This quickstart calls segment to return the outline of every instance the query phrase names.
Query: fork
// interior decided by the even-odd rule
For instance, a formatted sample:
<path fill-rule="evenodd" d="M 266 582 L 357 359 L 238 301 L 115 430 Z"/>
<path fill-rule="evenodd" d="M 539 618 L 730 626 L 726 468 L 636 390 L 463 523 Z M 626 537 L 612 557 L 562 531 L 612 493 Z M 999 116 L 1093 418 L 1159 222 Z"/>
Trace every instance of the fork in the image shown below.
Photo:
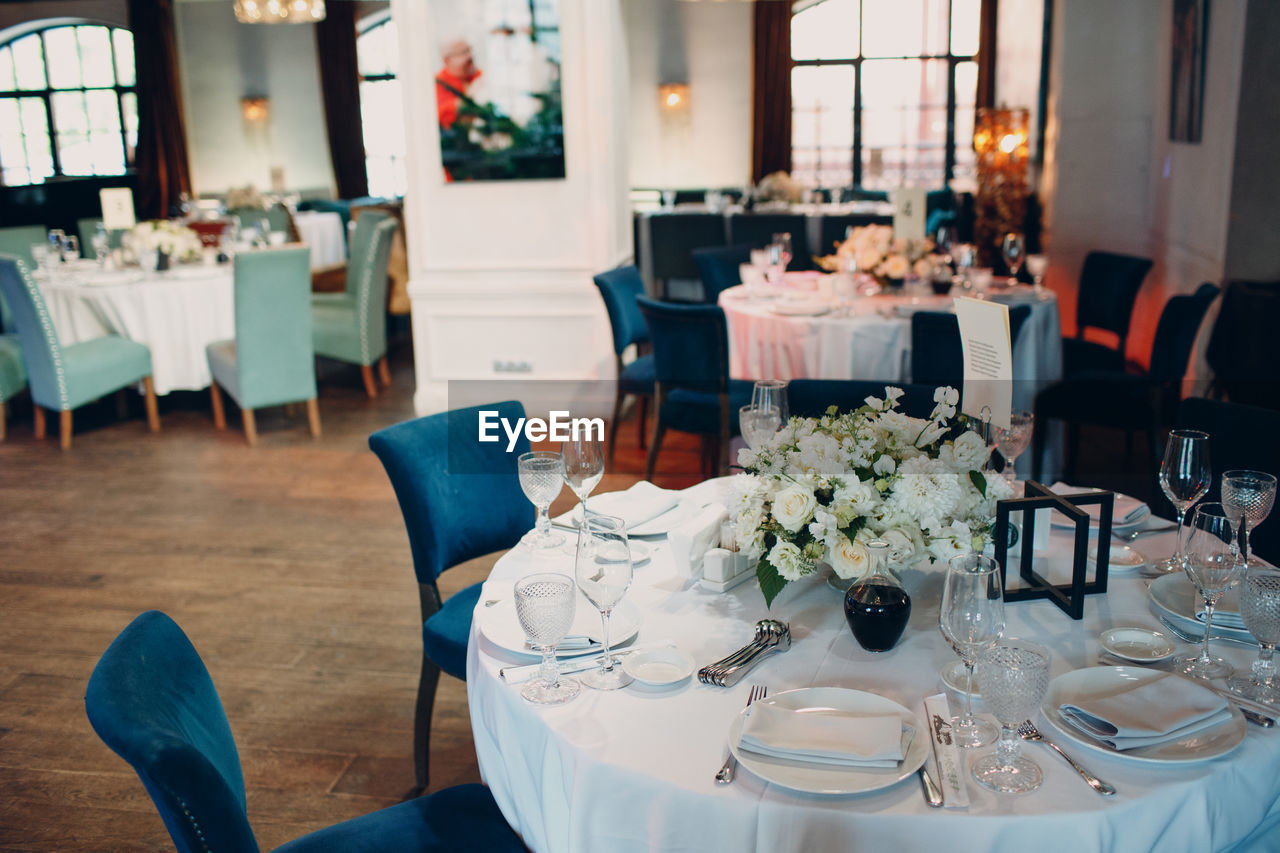
<path fill-rule="evenodd" d="M 715 781 L 720 784 L 728 784 L 732 782 L 737 763 L 731 750 L 723 765 L 715 776 Z M 749 708 L 755 700 L 767 698 L 767 685 L 752 685 L 745 707 Z"/>
<path fill-rule="evenodd" d="M 1116 789 L 1108 783 L 1103 782 L 1079 764 L 1054 743 L 1044 738 L 1033 723 L 1028 719 L 1018 727 L 1018 733 L 1025 740 L 1039 742 L 1050 747 L 1069 763 L 1072 767 L 1086 782 L 1092 788 L 1105 796 L 1110 796 L 1116 794 Z"/>
<path fill-rule="evenodd" d="M 1200 644 L 1204 642 L 1204 633 L 1193 634 L 1161 616 L 1159 620 L 1166 629 L 1184 642 L 1195 644 Z M 1256 642 L 1245 640 L 1237 637 L 1210 632 L 1210 640 L 1231 643 L 1252 647 L 1256 647 Z"/>

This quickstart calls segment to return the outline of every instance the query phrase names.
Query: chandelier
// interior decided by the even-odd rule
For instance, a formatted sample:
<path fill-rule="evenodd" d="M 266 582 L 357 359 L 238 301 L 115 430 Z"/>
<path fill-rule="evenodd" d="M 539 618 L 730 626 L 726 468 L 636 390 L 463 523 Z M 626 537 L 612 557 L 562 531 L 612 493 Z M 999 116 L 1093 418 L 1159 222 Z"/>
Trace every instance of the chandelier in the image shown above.
<path fill-rule="evenodd" d="M 244 23 L 312 23 L 324 20 L 326 12 L 325 7 L 325 0 L 235 0 L 234 11 L 237 21 Z"/>

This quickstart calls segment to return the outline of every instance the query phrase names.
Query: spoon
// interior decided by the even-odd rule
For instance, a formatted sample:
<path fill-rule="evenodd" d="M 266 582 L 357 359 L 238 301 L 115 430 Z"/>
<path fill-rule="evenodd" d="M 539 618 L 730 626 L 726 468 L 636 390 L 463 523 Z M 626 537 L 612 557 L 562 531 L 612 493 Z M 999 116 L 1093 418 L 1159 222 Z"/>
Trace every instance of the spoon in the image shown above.
<path fill-rule="evenodd" d="M 1112 536 L 1120 541 L 1131 542 L 1142 536 L 1177 529 L 1178 524 L 1171 524 L 1158 527 L 1140 529 L 1129 531 L 1119 531 L 1113 528 L 1112 531 Z"/>

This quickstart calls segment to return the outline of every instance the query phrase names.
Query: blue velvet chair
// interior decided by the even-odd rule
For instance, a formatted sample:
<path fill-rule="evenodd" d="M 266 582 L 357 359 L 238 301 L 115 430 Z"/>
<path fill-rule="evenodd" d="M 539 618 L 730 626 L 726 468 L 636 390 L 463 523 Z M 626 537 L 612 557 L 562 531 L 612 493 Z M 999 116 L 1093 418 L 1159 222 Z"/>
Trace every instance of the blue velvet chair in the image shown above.
<path fill-rule="evenodd" d="M 60 342 L 40 290 L 28 273 L 23 262 L 11 256 L 0 255 L 0 294 L 9 303 L 17 329 L 34 405 L 36 438 L 43 439 L 46 431 L 45 409 L 60 412 L 61 448 L 70 449 L 72 436 L 72 413 L 75 408 L 118 390 L 140 382 L 144 385 L 147 416 L 150 430 L 155 433 L 161 428 L 152 378 L 151 352 L 145 345 L 112 335 L 64 346 Z"/>
<path fill-rule="evenodd" d="M 707 304 L 717 304 L 720 293 L 727 289 L 741 284 L 740 266 L 750 262 L 751 245 L 739 244 L 734 246 L 701 248 L 693 251 L 694 261 L 698 268 L 703 288 L 703 301 Z"/>
<path fill-rule="evenodd" d="M 6 438 L 7 410 L 7 403 L 27 387 L 25 364 L 23 360 L 19 338 L 16 334 L 0 334 L 0 442 Z"/>
<path fill-rule="evenodd" d="M 793 379 L 787 385 L 787 399 L 790 415 L 798 417 L 821 417 L 832 404 L 842 412 L 852 411 L 864 405 L 866 398 L 872 396 L 883 399 L 886 385 L 902 388 L 905 394 L 899 399 L 898 410 L 912 417 L 927 418 L 935 406 L 933 395 L 936 389 L 933 385 L 903 383 L 889 381 L 857 380 Z"/>
<path fill-rule="evenodd" d="M 215 425 L 220 430 L 227 428 L 220 388 L 225 389 L 240 408 L 247 441 L 252 446 L 258 443 L 254 409 L 305 401 L 312 437 L 319 437 L 321 429 L 317 401 L 314 356 L 309 314 L 310 286 L 310 251 L 305 247 L 287 247 L 240 253 L 235 257 L 235 339 L 209 343 L 206 353 L 213 380 L 210 387 Z"/>
<path fill-rule="evenodd" d="M 436 579 L 446 570 L 473 558 L 515 546 L 534 523 L 534 510 L 518 484 L 518 457 L 530 448 L 523 434 L 509 453 L 505 442 L 479 443 L 477 437 L 480 411 L 491 411 L 513 423 L 525 415 L 521 403 L 510 401 L 489 405 L 457 409 L 395 425 L 371 434 L 368 444 L 384 465 L 402 510 L 419 587 L 422 617 L 423 653 L 415 717 L 414 754 L 418 787 L 426 787 L 428 776 L 429 740 L 433 702 L 440 670 L 465 681 L 467 644 L 473 612 L 480 597 L 481 583 L 471 585 L 442 602 Z"/>
<path fill-rule="evenodd" d="M 28 270 L 35 270 L 36 266 L 30 247 L 35 244 L 45 244 L 47 240 L 47 229 L 42 225 L 31 225 L 0 228 L 0 254 L 12 256 L 23 261 Z M 12 313 L 4 297 L 0 294 L 0 331 L 10 332 L 14 331 Z"/>
<path fill-rule="evenodd" d="M 656 420 L 647 457 L 645 479 L 652 480 L 664 433 L 669 429 L 702 435 L 711 441 L 713 472 L 727 472 L 729 444 L 732 436 L 738 434 L 738 408 L 751 402 L 752 381 L 730 379 L 727 326 L 722 308 L 714 305 L 683 305 L 661 302 L 641 296 L 636 300 L 649 326 L 655 361 L 655 398 Z"/>
<path fill-rule="evenodd" d="M 599 290 L 609 318 L 616 360 L 617 382 L 613 412 L 610 422 L 608 458 L 611 465 L 613 461 L 617 430 L 626 396 L 637 397 L 639 409 L 638 426 L 640 448 L 644 450 L 648 405 L 654 389 L 654 360 L 651 353 L 640 353 L 649 343 L 648 329 L 636 303 L 636 297 L 644 294 L 644 283 L 635 265 L 627 265 L 593 276 L 593 281 Z M 625 365 L 621 356 L 633 343 L 637 348 L 637 357 Z"/>
<path fill-rule="evenodd" d="M 963 388 L 964 376 L 963 347 L 957 318 L 954 313 L 918 311 L 912 315 L 911 326 L 912 347 L 911 358 L 911 378 L 914 383 L 932 386 L 951 386 L 959 390 Z M 1016 348 L 1021 331 L 1031 312 L 1030 306 L 1020 305 L 1009 308 L 1011 343 Z"/>
<path fill-rule="evenodd" d="M 90 677 L 85 696 L 86 712 L 93 727 L 105 744 L 134 768 L 161 816 L 177 849 L 183 853 L 256 853 L 260 849 L 248 818 L 243 773 L 230 725 L 209 672 L 188 637 L 170 617 L 158 611 L 143 612 L 107 647 Z M 524 851 L 525 847 L 507 824 L 488 789 L 480 785 L 463 785 L 418 798 L 311 833 L 276 849 L 290 853 L 445 851 L 465 850 Z"/>
<path fill-rule="evenodd" d="M 388 268 L 393 235 L 398 222 L 383 211 L 365 210 L 357 217 L 347 269 L 345 289 L 342 293 L 319 293 L 312 296 L 313 341 L 316 354 L 360 366 L 366 391 L 370 398 L 378 396 L 373 374 L 373 365 L 377 363 L 384 386 L 390 382 L 386 356 L 386 331 Z"/>
<path fill-rule="evenodd" d="M 1076 337 L 1063 340 L 1064 376 L 1068 378 L 1078 373 L 1095 370 L 1123 370 L 1130 323 L 1138 292 L 1153 264 L 1149 259 L 1102 251 L 1092 251 L 1086 256 L 1079 280 L 1076 314 Z M 1115 335 L 1119 342 L 1115 348 L 1083 338 L 1087 328 L 1099 329 Z"/>
<path fill-rule="evenodd" d="M 666 298 L 672 281 L 697 279 L 698 271 L 691 252 L 700 247 L 725 245 L 726 224 L 723 214 L 704 212 L 671 213 L 657 212 L 647 218 L 653 282 L 656 293 Z"/>

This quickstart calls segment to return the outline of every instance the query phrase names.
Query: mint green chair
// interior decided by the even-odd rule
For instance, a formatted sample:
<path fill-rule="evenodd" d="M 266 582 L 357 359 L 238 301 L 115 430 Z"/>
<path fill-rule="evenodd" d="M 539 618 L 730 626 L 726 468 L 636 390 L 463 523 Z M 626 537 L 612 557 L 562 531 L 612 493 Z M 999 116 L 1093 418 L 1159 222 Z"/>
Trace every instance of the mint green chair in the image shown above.
<path fill-rule="evenodd" d="M 312 437 L 321 435 L 308 307 L 310 288 L 310 250 L 305 247 L 288 247 L 237 253 L 234 267 L 235 339 L 208 344 L 207 357 L 212 376 L 211 393 L 215 426 L 221 430 L 227 428 L 220 389 L 224 389 L 240 407 L 247 441 L 252 446 L 257 443 L 254 409 L 306 401 Z"/>
<path fill-rule="evenodd" d="M 34 270 L 36 266 L 30 247 L 35 244 L 46 244 L 48 237 L 47 229 L 42 225 L 32 225 L 0 228 L 0 254 L 10 255 L 23 261 L 28 270 Z M 4 298 L 0 295 L 0 330 L 8 332 L 14 331 L 13 321 L 11 311 Z"/>
<path fill-rule="evenodd" d="M 7 402 L 27 387 L 26 372 L 19 339 L 16 334 L 2 334 L 0 338 L 0 442 L 6 438 Z"/>
<path fill-rule="evenodd" d="M 372 366 L 377 363 L 383 384 L 390 384 L 386 359 L 386 313 L 389 260 L 392 240 L 398 221 L 381 211 L 365 210 L 358 216 L 347 269 L 345 292 L 315 294 L 311 297 L 315 354 L 361 366 L 365 390 L 370 398 L 378 396 Z"/>
<path fill-rule="evenodd" d="M 65 346 L 61 344 L 40 291 L 21 259 L 0 254 L 0 292 L 10 305 L 17 328 L 34 406 L 36 439 L 45 437 L 45 409 L 60 412 L 61 446 L 65 450 L 71 446 L 73 410 L 86 403 L 141 381 L 144 385 L 148 423 L 152 432 L 159 431 L 160 425 L 152 377 L 151 352 L 145 345 L 116 336 L 110 335 Z"/>
<path fill-rule="evenodd" d="M 98 226 L 104 221 L 99 217 L 77 219 L 77 225 L 81 254 L 85 259 L 96 260 L 97 254 L 93 244 L 93 239 L 97 232 Z M 125 230 L 117 229 L 108 231 L 108 248 L 113 249 L 118 249 L 122 246 Z"/>

